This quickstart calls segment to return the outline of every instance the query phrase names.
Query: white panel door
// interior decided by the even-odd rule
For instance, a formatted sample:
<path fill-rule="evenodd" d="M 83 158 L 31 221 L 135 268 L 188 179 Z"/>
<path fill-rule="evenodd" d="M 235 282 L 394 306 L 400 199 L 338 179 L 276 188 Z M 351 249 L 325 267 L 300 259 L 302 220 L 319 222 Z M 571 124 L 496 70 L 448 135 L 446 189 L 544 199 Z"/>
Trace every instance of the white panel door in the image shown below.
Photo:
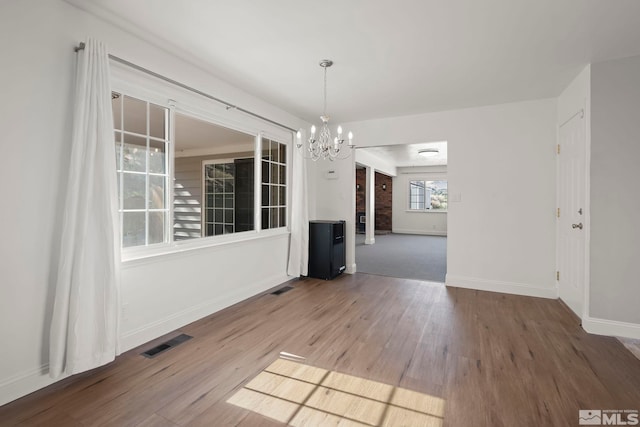
<path fill-rule="evenodd" d="M 583 317 L 586 272 L 586 245 L 585 235 L 587 231 L 585 227 L 586 175 L 586 134 L 584 114 L 578 114 L 559 128 L 559 179 L 558 183 L 559 199 L 558 250 L 559 296 L 579 317 Z"/>

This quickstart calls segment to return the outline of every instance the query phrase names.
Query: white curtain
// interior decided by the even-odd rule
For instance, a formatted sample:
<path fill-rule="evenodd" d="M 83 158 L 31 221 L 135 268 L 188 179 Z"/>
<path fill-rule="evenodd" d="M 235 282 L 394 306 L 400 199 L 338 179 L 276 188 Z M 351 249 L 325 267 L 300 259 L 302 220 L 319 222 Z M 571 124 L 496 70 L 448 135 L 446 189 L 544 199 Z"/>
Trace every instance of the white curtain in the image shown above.
<path fill-rule="evenodd" d="M 292 146 L 292 185 L 291 228 L 290 245 L 287 274 L 296 277 L 308 274 L 308 246 L 309 226 L 306 161 L 303 155 L 303 150 L 297 149 L 294 142 Z"/>
<path fill-rule="evenodd" d="M 70 165 L 67 185 L 53 314 L 50 333 L 50 349 L 49 368 L 51 377 L 56 378 L 88 370 L 112 361 L 117 353 L 120 249 L 113 122 L 107 46 L 94 40 L 87 40 L 84 50 L 78 52 Z"/>

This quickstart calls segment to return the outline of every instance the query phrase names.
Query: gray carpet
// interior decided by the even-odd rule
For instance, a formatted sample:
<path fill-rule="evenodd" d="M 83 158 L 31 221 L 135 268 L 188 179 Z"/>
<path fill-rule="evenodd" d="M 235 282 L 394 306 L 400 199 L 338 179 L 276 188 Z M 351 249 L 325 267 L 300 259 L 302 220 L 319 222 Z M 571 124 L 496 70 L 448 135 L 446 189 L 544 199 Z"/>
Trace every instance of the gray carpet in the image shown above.
<path fill-rule="evenodd" d="M 415 279 L 427 281 L 444 282 L 446 271 L 446 246 L 447 238 L 443 236 L 433 236 L 398 234 L 376 235 L 374 245 L 364 245 L 365 234 L 356 234 L 355 258 L 358 272 L 394 277 Z"/>

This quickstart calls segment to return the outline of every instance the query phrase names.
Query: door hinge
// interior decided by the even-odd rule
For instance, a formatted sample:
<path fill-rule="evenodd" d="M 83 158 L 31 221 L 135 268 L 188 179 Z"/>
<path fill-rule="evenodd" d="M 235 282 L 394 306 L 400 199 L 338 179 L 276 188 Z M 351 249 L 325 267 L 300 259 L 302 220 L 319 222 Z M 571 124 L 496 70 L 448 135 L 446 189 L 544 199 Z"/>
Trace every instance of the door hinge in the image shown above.
<path fill-rule="evenodd" d="M 560 272 L 558 271 L 556 271 L 556 280 L 559 281 L 560 279 Z"/>
<path fill-rule="evenodd" d="M 557 208 L 557 218 L 560 218 L 560 208 Z"/>
<path fill-rule="evenodd" d="M 560 154 L 560 144 L 557 144 L 557 154 Z"/>

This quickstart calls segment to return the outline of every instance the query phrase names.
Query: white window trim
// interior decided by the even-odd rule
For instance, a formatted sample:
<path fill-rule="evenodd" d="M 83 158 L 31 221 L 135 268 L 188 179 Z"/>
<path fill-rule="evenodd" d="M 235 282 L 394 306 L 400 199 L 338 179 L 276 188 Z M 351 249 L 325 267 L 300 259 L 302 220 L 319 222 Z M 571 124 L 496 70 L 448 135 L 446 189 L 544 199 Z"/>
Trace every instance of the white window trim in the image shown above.
<path fill-rule="evenodd" d="M 292 132 L 233 110 L 227 110 L 224 105 L 204 98 L 196 94 L 165 82 L 160 81 L 111 60 L 111 87 L 112 91 L 147 101 L 169 109 L 169 148 L 167 152 L 170 157 L 168 163 L 169 185 L 167 194 L 169 207 L 167 242 L 143 246 L 121 248 L 122 261 L 126 262 L 187 251 L 273 237 L 280 235 L 290 234 L 291 174 L 292 153 L 294 137 Z M 175 131 L 174 126 L 176 113 L 180 113 L 231 129 L 255 136 L 255 172 L 256 176 L 254 230 L 223 235 L 203 237 L 179 241 L 173 241 L 173 232 L 174 214 L 172 206 L 174 198 L 173 182 L 175 175 Z M 261 150 L 263 137 L 283 144 L 287 147 L 286 168 L 287 177 L 286 186 L 286 226 L 262 230 L 261 223 Z"/>

